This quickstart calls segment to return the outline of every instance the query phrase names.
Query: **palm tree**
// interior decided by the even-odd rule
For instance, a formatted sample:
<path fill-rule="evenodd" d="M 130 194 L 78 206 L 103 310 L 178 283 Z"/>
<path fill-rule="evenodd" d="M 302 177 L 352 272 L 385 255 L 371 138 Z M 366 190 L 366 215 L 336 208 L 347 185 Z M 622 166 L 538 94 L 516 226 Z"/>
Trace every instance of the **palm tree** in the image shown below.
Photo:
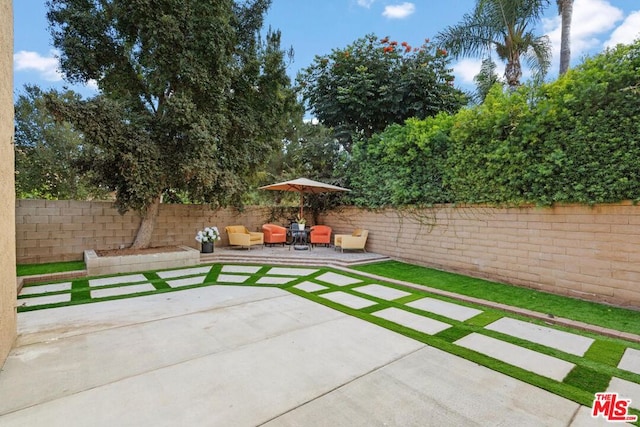
<path fill-rule="evenodd" d="M 571 54 L 570 43 L 570 34 L 573 6 L 573 0 L 556 0 L 558 7 L 558 12 L 561 16 L 562 23 L 561 32 L 561 40 L 560 63 L 559 74 L 563 75 L 569 68 Z"/>
<path fill-rule="evenodd" d="M 476 85 L 476 93 L 474 97 L 474 101 L 481 103 L 483 102 L 491 89 L 496 83 L 501 83 L 499 77 L 495 71 L 497 67 L 494 61 L 490 58 L 487 58 L 482 61 L 481 71 L 473 78 Z"/>
<path fill-rule="evenodd" d="M 470 14 L 465 14 L 461 22 L 456 25 L 448 27 L 437 35 L 438 42 L 455 57 L 488 57 L 491 52 L 495 51 L 499 58 L 506 62 L 505 73 L 505 78 L 509 87 L 519 86 L 522 75 L 521 57 L 525 58 L 528 66 L 534 71 L 536 78 L 543 78 L 549 68 L 551 53 L 548 37 L 544 36 L 536 36 L 530 29 L 541 19 L 545 6 L 549 4 L 549 0 L 477 0 L 474 11 Z"/>

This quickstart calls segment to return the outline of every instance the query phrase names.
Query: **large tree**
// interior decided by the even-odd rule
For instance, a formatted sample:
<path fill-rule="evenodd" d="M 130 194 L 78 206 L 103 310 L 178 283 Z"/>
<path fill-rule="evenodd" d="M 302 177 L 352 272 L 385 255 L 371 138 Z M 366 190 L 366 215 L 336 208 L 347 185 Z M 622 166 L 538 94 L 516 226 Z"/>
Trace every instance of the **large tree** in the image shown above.
<path fill-rule="evenodd" d="M 101 94 L 89 100 L 64 103 L 51 101 L 51 106 L 60 118 L 71 121 L 84 135 L 87 144 L 83 147 L 85 169 L 92 171 L 97 181 L 117 191 L 117 208 L 122 212 L 132 209 L 139 210 L 142 220 L 133 248 L 149 246 L 163 192 L 170 190 L 187 191 L 190 199 L 220 205 L 240 202 L 247 178 L 279 143 L 279 131 L 295 101 L 284 66 L 284 52 L 279 48 L 280 34 L 270 31 L 263 42 L 260 37 L 264 15 L 270 4 L 269 0 L 234 1 L 168 0 L 48 0 L 48 15 L 54 44 L 60 51 L 61 68 L 70 82 L 96 81 Z"/>
<path fill-rule="evenodd" d="M 565 73 L 569 68 L 571 56 L 570 41 L 570 34 L 573 10 L 573 4 L 574 0 L 556 0 L 559 14 L 561 15 L 561 40 L 560 61 L 559 74 L 561 75 Z"/>
<path fill-rule="evenodd" d="M 437 40 L 455 57 L 473 57 L 488 58 L 494 51 L 500 59 L 506 63 L 505 78 L 508 85 L 513 88 L 519 85 L 522 74 L 522 57 L 538 78 L 543 78 L 549 68 L 551 52 L 548 37 L 536 35 L 531 28 L 541 19 L 545 6 L 550 2 L 546 0 L 478 0 L 472 13 L 465 14 L 461 22 L 453 26 L 449 26 L 437 35 Z"/>
<path fill-rule="evenodd" d="M 442 111 L 454 112 L 467 102 L 462 92 L 452 86 L 454 78 L 449 64 L 450 60 L 445 50 L 435 48 L 428 40 L 420 47 L 412 47 L 406 42 L 398 43 L 386 37 L 380 40 L 374 35 L 368 35 L 341 49 L 334 49 L 329 55 L 317 56 L 312 65 L 301 72 L 297 78 L 303 97 L 310 111 L 326 126 L 333 128 L 348 152 L 354 139 L 367 138 L 391 124 L 400 123 L 411 117 L 423 118 L 433 116 Z"/>

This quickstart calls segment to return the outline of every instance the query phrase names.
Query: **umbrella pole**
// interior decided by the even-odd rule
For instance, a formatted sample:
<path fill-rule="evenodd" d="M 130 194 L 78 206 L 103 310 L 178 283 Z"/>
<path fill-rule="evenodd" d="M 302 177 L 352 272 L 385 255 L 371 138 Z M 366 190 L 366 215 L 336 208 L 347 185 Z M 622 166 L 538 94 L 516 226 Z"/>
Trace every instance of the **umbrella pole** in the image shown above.
<path fill-rule="evenodd" d="M 300 192 L 300 210 L 299 217 L 302 218 L 303 216 L 303 209 L 304 197 L 304 193 L 302 192 Z"/>

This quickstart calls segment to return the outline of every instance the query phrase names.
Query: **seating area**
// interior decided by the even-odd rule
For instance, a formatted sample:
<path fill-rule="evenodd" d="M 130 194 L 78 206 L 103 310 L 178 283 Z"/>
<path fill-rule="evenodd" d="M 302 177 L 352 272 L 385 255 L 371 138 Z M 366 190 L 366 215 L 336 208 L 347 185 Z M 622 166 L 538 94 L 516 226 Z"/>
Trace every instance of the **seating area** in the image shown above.
<path fill-rule="evenodd" d="M 259 245 L 272 247 L 276 245 L 289 245 L 289 249 L 293 246 L 297 249 L 308 249 L 320 245 L 329 248 L 332 243 L 333 229 L 326 225 L 315 225 L 309 228 L 297 229 L 298 224 L 293 223 L 288 227 L 268 223 L 261 226 L 262 232 L 250 232 L 245 225 L 237 225 L 224 227 L 229 239 L 229 246 L 238 246 L 249 250 L 253 246 Z M 333 236 L 333 244 L 335 249 L 340 248 L 342 253 L 346 250 L 362 250 L 365 254 L 368 231 L 358 228 L 351 234 L 337 234 Z"/>

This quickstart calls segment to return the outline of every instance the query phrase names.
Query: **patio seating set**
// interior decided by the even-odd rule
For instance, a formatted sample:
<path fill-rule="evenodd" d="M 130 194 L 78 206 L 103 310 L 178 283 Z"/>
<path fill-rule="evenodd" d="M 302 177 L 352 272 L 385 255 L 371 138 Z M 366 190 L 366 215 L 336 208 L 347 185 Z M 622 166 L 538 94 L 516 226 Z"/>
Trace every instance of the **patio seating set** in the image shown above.
<path fill-rule="evenodd" d="M 229 245 L 233 246 L 246 247 L 249 251 L 252 246 L 261 245 L 275 245 L 280 244 L 289 246 L 289 250 L 293 247 L 300 250 L 309 249 L 316 245 L 324 245 L 328 247 L 332 244 L 332 228 L 325 225 L 316 225 L 302 229 L 298 228 L 298 224 L 293 223 L 288 227 L 281 226 L 274 224 L 264 224 L 261 232 L 250 232 L 243 224 L 224 227 L 229 239 Z M 339 247 L 343 253 L 345 249 L 366 251 L 365 247 L 369 230 L 357 229 L 351 234 L 334 234 L 333 239 L 333 245 L 336 251 Z"/>

